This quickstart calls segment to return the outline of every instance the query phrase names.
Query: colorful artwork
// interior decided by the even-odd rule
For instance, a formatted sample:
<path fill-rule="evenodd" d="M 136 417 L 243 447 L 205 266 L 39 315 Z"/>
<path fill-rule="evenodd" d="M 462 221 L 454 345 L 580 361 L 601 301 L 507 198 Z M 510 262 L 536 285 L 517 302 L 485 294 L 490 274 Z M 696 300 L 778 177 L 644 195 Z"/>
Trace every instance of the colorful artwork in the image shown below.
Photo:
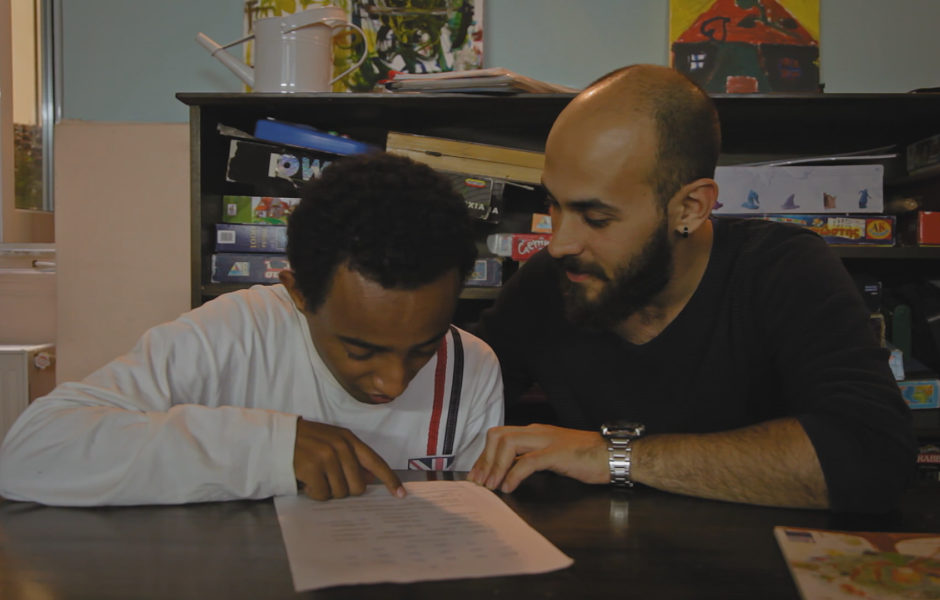
<path fill-rule="evenodd" d="M 940 535 L 927 533 L 847 532 L 777 526 L 773 529 L 775 536 L 802 597 L 808 599 L 924 600 L 940 598 Z"/>
<path fill-rule="evenodd" d="M 670 37 L 672 66 L 690 77 L 710 93 L 819 92 L 819 0 L 670 0 Z"/>
<path fill-rule="evenodd" d="M 466 70 L 481 68 L 483 60 L 483 0 L 245 0 L 246 33 L 250 33 L 252 22 L 257 19 L 293 13 L 298 10 L 333 5 L 342 7 L 347 13 L 350 21 L 365 31 L 368 53 L 365 62 L 356 70 L 334 84 L 333 91 L 369 92 L 392 71 L 419 73 Z M 361 54 L 363 39 L 353 31 L 335 37 L 334 54 L 334 72 L 338 74 L 353 65 Z M 251 64 L 251 46 L 246 43 L 246 60 Z"/>

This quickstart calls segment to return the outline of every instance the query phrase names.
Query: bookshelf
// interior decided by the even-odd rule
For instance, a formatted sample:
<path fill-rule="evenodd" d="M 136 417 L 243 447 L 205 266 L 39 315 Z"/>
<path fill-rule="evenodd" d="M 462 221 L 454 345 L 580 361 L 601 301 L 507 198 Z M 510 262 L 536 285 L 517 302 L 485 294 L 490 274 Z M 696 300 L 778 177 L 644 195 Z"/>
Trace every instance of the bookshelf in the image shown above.
<path fill-rule="evenodd" d="M 251 133 L 256 119 L 270 118 L 307 124 L 324 130 L 340 132 L 367 143 L 383 146 L 388 130 L 540 151 L 555 117 L 572 98 L 572 94 L 539 94 L 508 96 L 449 94 L 252 94 L 180 93 L 177 98 L 189 106 L 191 139 L 191 302 L 194 307 L 216 296 L 245 286 L 209 282 L 215 223 L 221 221 L 221 199 L 224 194 L 254 194 L 242 185 L 225 181 L 230 139 L 216 131 L 219 123 Z M 716 95 L 715 99 L 722 121 L 723 147 L 721 164 L 854 152 L 907 144 L 940 132 L 940 94 L 777 94 L 773 95 Z M 886 287 L 921 278 L 940 280 L 940 247 L 839 247 L 833 247 L 850 271 L 878 277 Z M 468 288 L 464 293 L 454 322 L 470 322 L 498 295 L 498 288 Z M 915 411 L 915 426 L 921 436 L 940 437 L 939 410 Z M 518 232 L 522 217 L 513 222 L 511 200 L 507 198 L 503 221 L 497 230 Z M 520 213 L 533 210 L 528 206 L 518 209 Z M 480 231 L 481 239 L 492 230 Z"/>
<path fill-rule="evenodd" d="M 191 150 L 191 212 L 192 272 L 191 304 L 196 306 L 218 295 L 241 287 L 237 285 L 210 283 L 210 272 L 215 223 L 221 221 L 221 199 L 224 194 L 252 194 L 251 190 L 225 180 L 229 139 L 216 131 L 219 123 L 251 133 L 256 120 L 268 117 L 311 125 L 320 129 L 338 131 L 358 140 L 383 147 L 388 130 L 542 151 L 545 136 L 555 118 L 570 99 L 571 95 L 535 95 L 494 97 L 453 94 L 341 94 L 329 93 L 307 94 L 180 94 L 176 96 L 190 108 Z M 463 297 L 471 302 L 492 300 L 496 290 L 477 288 L 467 290 Z"/>
<path fill-rule="evenodd" d="M 190 107 L 191 151 L 191 208 L 192 272 L 191 302 L 194 307 L 213 297 L 240 287 L 236 284 L 214 284 L 210 282 L 210 258 L 213 251 L 214 224 L 220 220 L 220 201 L 223 194 L 252 194 L 244 185 L 224 181 L 229 139 L 216 131 L 219 123 L 251 132 L 256 120 L 267 117 L 308 124 L 321 129 L 339 131 L 355 139 L 382 146 L 388 130 L 543 151 L 545 137 L 555 117 L 571 99 L 571 94 L 539 94 L 508 96 L 449 94 L 341 94 L 179 93 L 177 98 Z M 722 123 L 723 143 L 722 164 L 787 157 L 844 153 L 909 143 L 940 131 L 940 94 L 784 94 L 776 95 L 715 95 Z M 878 266 L 896 272 L 936 271 L 940 248 L 897 247 L 893 248 L 836 247 L 850 269 Z M 471 289 L 464 296 L 464 300 L 487 302 L 497 295 L 494 289 Z"/>

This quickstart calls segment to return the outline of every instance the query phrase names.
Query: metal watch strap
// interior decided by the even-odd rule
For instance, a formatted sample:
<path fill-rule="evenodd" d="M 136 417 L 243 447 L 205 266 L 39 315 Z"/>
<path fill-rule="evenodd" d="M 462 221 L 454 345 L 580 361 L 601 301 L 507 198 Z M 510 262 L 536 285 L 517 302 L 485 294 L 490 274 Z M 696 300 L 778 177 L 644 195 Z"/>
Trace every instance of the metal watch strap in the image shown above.
<path fill-rule="evenodd" d="M 615 486 L 622 487 L 633 487 L 633 482 L 631 478 L 631 457 L 632 451 L 630 444 L 632 440 L 629 438 L 610 438 L 608 442 L 610 477 L 610 483 Z"/>

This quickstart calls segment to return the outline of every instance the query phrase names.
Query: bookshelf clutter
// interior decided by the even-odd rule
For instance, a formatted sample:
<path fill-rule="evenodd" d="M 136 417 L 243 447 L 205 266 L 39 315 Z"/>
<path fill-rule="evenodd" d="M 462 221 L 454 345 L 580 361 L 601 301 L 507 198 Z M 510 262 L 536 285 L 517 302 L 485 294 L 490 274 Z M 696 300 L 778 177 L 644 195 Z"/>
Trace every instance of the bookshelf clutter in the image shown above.
<path fill-rule="evenodd" d="M 221 294 L 248 285 L 245 272 L 265 282 L 275 282 L 277 271 L 287 266 L 283 253 L 217 251 L 219 223 L 282 227 L 303 183 L 323 171 L 338 155 L 320 148 L 261 138 L 253 133 L 258 121 L 274 120 L 394 152 L 410 154 L 448 174 L 463 195 L 476 221 L 481 261 L 472 279 L 486 286 L 505 283 L 528 254 L 547 244 L 551 230 L 539 181 L 544 141 L 553 121 L 574 95 L 553 93 L 500 95 L 436 93 L 352 94 L 178 94 L 191 110 L 193 182 L 192 205 L 193 307 Z M 808 96 L 715 96 L 722 123 L 723 145 L 719 171 L 745 168 L 749 178 L 772 167 L 774 176 L 795 168 L 815 174 L 849 168 L 835 192 L 815 179 L 816 189 L 806 192 L 755 187 L 736 192 L 723 182 L 715 215 L 785 220 L 820 232 L 856 278 L 886 342 L 901 350 L 908 400 L 917 405 L 913 422 L 919 437 L 940 440 L 940 409 L 932 408 L 934 387 L 940 367 L 940 332 L 930 325 L 940 323 L 940 231 L 940 183 L 936 150 L 940 133 L 940 94 L 820 94 Z M 471 324 L 498 293 L 497 287 L 475 287 L 471 284 L 464 291 L 454 323 Z"/>
<path fill-rule="evenodd" d="M 482 224 L 496 225 L 501 222 L 503 197 L 507 186 L 518 188 L 517 194 L 536 194 L 544 161 L 543 153 L 495 145 L 389 131 L 384 146 L 385 150 L 426 164 L 446 175 L 463 198 L 472 217 Z M 250 184 L 256 190 L 298 194 L 301 185 L 321 172 L 337 157 L 373 152 L 381 147 L 332 132 L 321 131 L 308 125 L 266 118 L 256 121 L 253 136 L 223 124 L 218 130 L 230 138 L 226 182 Z M 214 224 L 215 235 L 210 278 L 211 283 L 277 283 L 279 271 L 289 267 L 286 255 L 286 222 L 299 197 L 225 194 L 222 199 L 221 221 Z M 465 284 L 469 288 L 499 288 L 504 278 L 503 260 L 523 261 L 547 244 L 551 232 L 549 216 L 541 213 L 527 213 L 532 232 L 510 234 L 503 244 L 508 250 L 495 250 L 481 242 L 482 252 Z M 489 234 L 490 238 L 508 234 Z"/>

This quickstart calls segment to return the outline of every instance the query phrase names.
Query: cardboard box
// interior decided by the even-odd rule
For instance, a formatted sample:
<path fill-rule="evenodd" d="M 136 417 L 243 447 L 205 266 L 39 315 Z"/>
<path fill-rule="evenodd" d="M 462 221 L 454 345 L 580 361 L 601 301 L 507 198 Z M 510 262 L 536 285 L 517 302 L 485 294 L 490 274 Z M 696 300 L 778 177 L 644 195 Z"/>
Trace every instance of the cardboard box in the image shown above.
<path fill-rule="evenodd" d="M 940 482 L 940 443 L 925 443 L 919 446 L 916 461 L 918 475 L 920 479 L 929 480 L 933 482 Z"/>
<path fill-rule="evenodd" d="M 502 284 L 502 263 L 500 259 L 490 258 L 476 260 L 474 266 L 473 270 L 465 281 L 466 287 L 500 287 Z"/>
<path fill-rule="evenodd" d="M 725 215 L 799 213 L 884 213 L 883 177 L 884 165 L 842 165 L 837 166 L 730 166 L 717 168 L 715 178 L 719 186 L 719 199 L 713 210 L 714 214 Z"/>
<path fill-rule="evenodd" d="M 895 246 L 895 235 L 896 223 L 894 215 L 880 215 L 876 217 L 857 216 L 809 215 L 763 215 L 757 218 L 779 222 L 795 224 L 809 229 L 817 233 L 830 245 L 850 245 Z"/>
<path fill-rule="evenodd" d="M 940 407 L 940 380 L 933 378 L 926 378 L 916 379 L 912 378 L 898 382 L 903 397 L 911 409 L 930 409 Z"/>
<path fill-rule="evenodd" d="M 221 223 L 216 225 L 216 252 L 226 252 L 277 253 L 285 253 L 287 244 L 287 226 L 281 225 L 236 224 Z"/>
<path fill-rule="evenodd" d="M 549 214 L 539 213 L 533 213 L 531 220 L 531 226 L 530 231 L 533 233 L 539 233 L 552 234 L 552 229 L 551 218 Z"/>
<path fill-rule="evenodd" d="M 488 235 L 486 241 L 487 249 L 497 256 L 510 257 L 518 262 L 526 260 L 543 248 L 549 245 L 552 237 L 551 233 L 546 234 L 522 233 L 498 233 Z"/>
<path fill-rule="evenodd" d="M 230 282 L 243 283 L 268 283 L 273 284 L 279 282 L 278 275 L 280 271 L 289 268 L 289 264 L 285 254 L 231 254 L 221 253 L 212 255 L 212 270 L 210 282 L 215 283 L 226 283 Z"/>
<path fill-rule="evenodd" d="M 287 218 L 299 202 L 301 198 L 287 197 L 224 195 L 222 201 L 222 220 L 227 223 L 286 225 Z"/>
<path fill-rule="evenodd" d="M 300 188 L 304 182 L 319 176 L 322 171 L 336 156 L 241 139 L 231 139 L 226 174 L 226 181 L 252 184 L 259 193 L 274 196 L 290 196 Z"/>
<path fill-rule="evenodd" d="M 486 221 L 499 214 L 497 207 L 502 195 L 505 182 L 487 177 L 480 177 L 459 173 L 442 171 L 451 181 L 454 188 L 462 197 L 468 209 L 469 214 L 474 218 Z"/>
<path fill-rule="evenodd" d="M 907 146 L 906 151 L 906 164 L 908 173 L 914 174 L 920 171 L 924 171 L 940 165 L 940 133 L 915 142 Z"/>
<path fill-rule="evenodd" d="M 940 212 L 932 211 L 921 211 L 918 213 L 917 234 L 917 245 L 940 245 Z"/>

